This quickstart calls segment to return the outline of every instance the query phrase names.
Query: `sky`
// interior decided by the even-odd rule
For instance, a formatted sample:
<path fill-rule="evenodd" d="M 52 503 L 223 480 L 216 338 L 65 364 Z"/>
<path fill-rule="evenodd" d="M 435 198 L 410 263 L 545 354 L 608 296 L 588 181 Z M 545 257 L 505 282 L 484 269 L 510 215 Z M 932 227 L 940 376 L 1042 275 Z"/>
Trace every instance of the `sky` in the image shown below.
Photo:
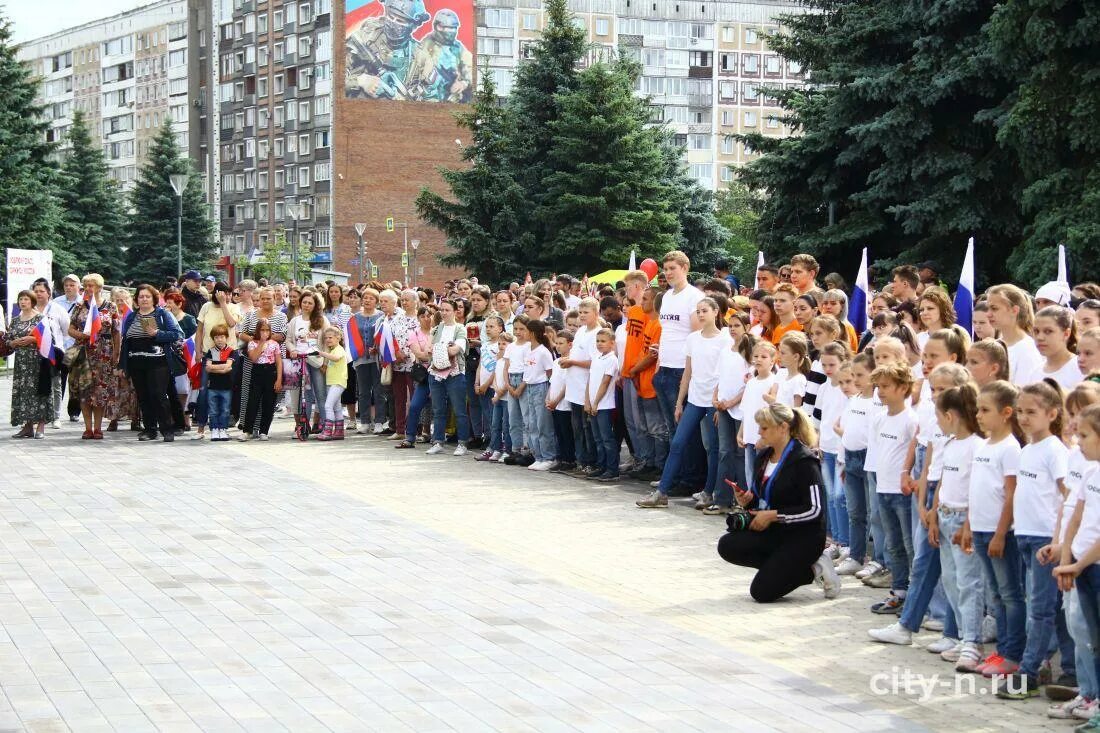
<path fill-rule="evenodd" d="M 17 43 L 24 42 L 60 30 L 101 18 L 116 14 L 125 10 L 147 4 L 149 0 L 0 0 L 0 13 L 12 21 L 13 31 L 13 40 Z"/>

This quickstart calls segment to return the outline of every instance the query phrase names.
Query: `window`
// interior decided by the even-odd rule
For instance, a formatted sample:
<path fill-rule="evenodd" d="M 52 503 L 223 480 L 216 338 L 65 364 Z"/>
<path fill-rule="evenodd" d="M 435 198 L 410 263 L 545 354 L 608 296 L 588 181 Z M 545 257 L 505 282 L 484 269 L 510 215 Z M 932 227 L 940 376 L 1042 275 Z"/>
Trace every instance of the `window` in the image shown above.
<path fill-rule="evenodd" d="M 312 21 L 313 12 L 310 3 L 306 2 L 299 5 L 298 15 L 299 19 L 299 24 L 306 24 Z"/>
<path fill-rule="evenodd" d="M 511 57 L 513 54 L 513 40 L 505 38 L 483 38 L 478 40 L 481 47 L 481 53 L 486 55 Z"/>
<path fill-rule="evenodd" d="M 314 115 L 325 115 L 331 113 L 331 98 L 327 96 L 319 97 L 314 99 Z"/>
<path fill-rule="evenodd" d="M 692 51 L 689 55 L 689 62 L 691 67 L 703 67 L 708 68 L 712 66 L 711 51 Z"/>
<path fill-rule="evenodd" d="M 327 80 L 331 78 L 331 68 L 329 63 L 323 63 L 314 65 L 313 74 L 315 80 Z"/>
<path fill-rule="evenodd" d="M 712 183 L 713 175 L 713 164 L 709 163 L 696 163 L 691 165 L 691 176 L 703 183 L 708 185 Z"/>
<path fill-rule="evenodd" d="M 742 56 L 743 60 L 743 72 L 746 74 L 755 74 L 759 73 L 759 55 L 755 54 L 745 54 Z"/>
<path fill-rule="evenodd" d="M 329 131 L 327 130 L 316 131 L 314 135 L 314 149 L 329 147 Z"/>
<path fill-rule="evenodd" d="M 273 89 L 275 94 L 282 94 L 285 90 L 285 83 L 283 74 L 276 74 L 273 79 Z"/>
<path fill-rule="evenodd" d="M 269 110 L 265 107 L 261 107 L 257 109 L 257 127 L 260 129 L 265 129 L 269 126 L 270 116 Z"/>
<path fill-rule="evenodd" d="M 297 140 L 296 136 L 292 135 L 288 135 L 286 138 L 286 153 L 295 153 L 297 149 Z"/>
<path fill-rule="evenodd" d="M 297 106 L 295 102 L 288 102 L 286 105 L 286 119 L 289 121 L 295 121 L 297 118 Z"/>
<path fill-rule="evenodd" d="M 316 215 L 321 216 L 328 216 L 331 212 L 331 197 L 328 195 L 318 195 L 314 197 Z"/>
<path fill-rule="evenodd" d="M 742 89 L 744 100 L 755 102 L 758 98 L 758 92 L 755 84 L 745 83 Z"/>
<path fill-rule="evenodd" d="M 665 117 L 668 122 L 679 124 L 687 124 L 689 115 L 688 112 L 688 108 L 683 106 L 670 106 L 665 108 Z"/>
<path fill-rule="evenodd" d="M 280 10 L 274 11 L 273 17 L 273 27 L 275 31 L 281 30 L 284 26 L 284 12 L 281 8 Z"/>
<path fill-rule="evenodd" d="M 265 202 L 261 202 L 257 204 L 258 216 L 258 222 L 267 222 L 269 219 L 269 204 Z M 267 236 L 265 235 L 261 235 L 261 241 Z"/>
<path fill-rule="evenodd" d="M 285 141 L 283 137 L 276 137 L 274 140 L 274 144 L 273 148 L 275 157 L 284 157 L 285 151 Z"/>
<path fill-rule="evenodd" d="M 735 179 L 733 168 L 729 166 L 723 166 L 721 170 L 721 180 L 728 183 Z"/>
<path fill-rule="evenodd" d="M 298 118 L 300 123 L 308 122 L 311 117 L 311 107 L 310 102 L 307 100 L 298 103 Z"/>
<path fill-rule="evenodd" d="M 780 127 L 780 123 L 779 118 L 773 115 L 769 115 L 766 119 L 766 127 L 769 129 L 777 129 Z"/>
<path fill-rule="evenodd" d="M 757 44 L 759 39 L 758 34 L 758 30 L 755 28 L 746 28 L 744 31 L 744 44 Z"/>
<path fill-rule="evenodd" d="M 710 148 L 710 136 L 703 134 L 688 134 L 688 148 L 691 150 L 706 150 Z"/>
<path fill-rule="evenodd" d="M 721 111 L 721 124 L 724 126 L 731 126 L 735 124 L 735 119 L 733 110 L 725 109 Z"/>
<path fill-rule="evenodd" d="M 277 63 L 283 61 L 285 54 L 285 47 L 283 42 L 279 42 L 274 44 L 273 51 L 273 60 Z"/>
<path fill-rule="evenodd" d="M 326 248 L 331 247 L 331 232 L 326 229 L 320 229 L 315 231 L 315 247 Z"/>
<path fill-rule="evenodd" d="M 308 187 L 310 184 L 310 170 L 309 166 L 303 166 L 298 168 L 298 183 L 300 187 Z"/>
<path fill-rule="evenodd" d="M 538 26 L 537 17 L 534 13 L 522 13 L 522 26 L 523 30 L 533 31 L 536 30 Z"/>
<path fill-rule="evenodd" d="M 221 34 L 222 40 L 231 40 L 234 38 L 233 31 L 233 27 L 232 23 L 226 23 L 221 26 Z"/>
<path fill-rule="evenodd" d="M 736 29 L 731 26 L 723 26 L 721 40 L 726 43 L 733 43 L 736 39 Z"/>
<path fill-rule="evenodd" d="M 332 45 L 331 31 L 326 30 L 316 34 L 315 41 L 316 52 L 314 57 L 319 61 L 327 61 L 331 59 Z"/>
<path fill-rule="evenodd" d="M 256 27 L 255 16 L 256 15 L 250 14 L 244 17 L 244 30 L 246 34 L 255 34 Z"/>
<path fill-rule="evenodd" d="M 110 40 L 103 44 L 103 55 L 106 56 L 128 54 L 133 52 L 133 37 L 128 35 L 122 37 Z M 69 58 L 69 64 L 71 67 L 71 54 L 66 54 Z"/>
<path fill-rule="evenodd" d="M 274 125 L 277 127 L 282 127 L 284 124 L 284 116 L 285 118 L 284 107 L 281 105 L 279 105 L 274 108 Z"/>
<path fill-rule="evenodd" d="M 268 31 L 268 16 L 267 12 L 261 12 L 257 14 L 257 30 L 258 34 L 266 34 Z"/>
<path fill-rule="evenodd" d="M 506 8 L 484 8 L 485 27 L 494 28 L 512 28 L 514 25 L 514 10 Z"/>
<path fill-rule="evenodd" d="M 300 155 L 306 155 L 310 153 L 310 134 L 305 134 L 299 135 L 298 140 L 298 150 Z"/>
<path fill-rule="evenodd" d="M 237 131 L 243 130 L 244 126 L 244 116 L 243 111 L 234 114 L 234 130 Z"/>
<path fill-rule="evenodd" d="M 270 144 L 268 140 L 257 140 L 257 158 L 262 161 L 267 160 L 269 156 Z"/>
<path fill-rule="evenodd" d="M 314 181 L 328 181 L 331 177 L 331 163 L 327 161 L 316 163 L 314 167 Z"/>
<path fill-rule="evenodd" d="M 311 38 L 308 36 L 299 37 L 298 44 L 298 55 L 301 57 L 308 56 L 311 52 Z"/>
<path fill-rule="evenodd" d="M 232 193 L 234 190 L 233 186 L 234 182 L 233 174 L 222 175 L 222 181 L 221 185 L 223 192 L 227 192 Z"/>
<path fill-rule="evenodd" d="M 285 217 L 285 203 L 281 201 L 276 201 L 274 212 L 276 221 L 282 221 Z"/>
<path fill-rule="evenodd" d="M 187 78 L 169 79 L 169 94 L 174 96 L 188 93 Z"/>
<path fill-rule="evenodd" d="M 302 90 L 306 90 L 310 88 L 313 71 L 311 67 L 306 66 L 299 69 L 298 72 L 298 87 Z"/>
<path fill-rule="evenodd" d="M 268 96 L 268 79 L 265 75 L 257 78 L 257 96 L 261 98 Z"/>
<path fill-rule="evenodd" d="M 724 154 L 733 154 L 735 151 L 735 140 L 729 136 L 723 136 L 722 139 L 721 152 Z"/>
<path fill-rule="evenodd" d="M 260 191 L 268 191 L 269 173 L 266 171 L 259 171 L 257 174 L 257 189 Z"/>
<path fill-rule="evenodd" d="M 268 65 L 268 61 L 269 53 L 267 47 L 263 45 L 258 47 L 257 56 L 257 65 L 260 67 L 264 67 Z"/>
<path fill-rule="evenodd" d="M 169 68 L 176 68 L 187 65 L 187 49 L 178 49 L 180 50 L 170 51 L 168 55 Z"/>
<path fill-rule="evenodd" d="M 296 180 L 295 168 L 290 167 L 285 170 L 285 182 L 288 184 L 295 184 Z"/>
<path fill-rule="evenodd" d="M 743 114 L 743 127 L 756 127 L 757 123 L 757 113 L 754 111 L 745 111 Z"/>
<path fill-rule="evenodd" d="M 605 36 L 609 35 L 609 20 L 605 18 L 596 18 L 595 31 L 597 36 Z"/>
<path fill-rule="evenodd" d="M 173 122 L 186 122 L 188 118 L 187 115 L 187 105 L 175 105 L 170 108 L 170 112 Z"/>
<path fill-rule="evenodd" d="M 794 75 L 800 75 L 802 72 L 802 66 L 799 62 L 793 61 L 788 61 L 788 70 L 789 74 Z"/>
<path fill-rule="evenodd" d="M 778 75 L 781 70 L 781 65 L 780 58 L 776 55 L 769 55 L 765 57 L 765 73 Z"/>
<path fill-rule="evenodd" d="M 277 190 L 285 188 L 285 171 L 281 169 L 275 171 L 274 180 L 275 189 Z"/>
<path fill-rule="evenodd" d="M 719 56 L 719 66 L 721 71 L 726 72 L 736 72 L 737 68 L 737 54 L 731 52 L 729 53 L 721 53 Z"/>

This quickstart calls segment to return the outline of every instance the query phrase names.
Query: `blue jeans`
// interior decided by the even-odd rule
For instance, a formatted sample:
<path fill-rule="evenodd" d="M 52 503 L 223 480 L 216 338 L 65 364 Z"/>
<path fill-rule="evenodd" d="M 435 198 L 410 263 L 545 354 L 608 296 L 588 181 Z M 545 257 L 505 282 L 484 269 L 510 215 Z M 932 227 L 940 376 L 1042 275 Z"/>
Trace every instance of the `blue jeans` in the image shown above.
<path fill-rule="evenodd" d="M 1022 672 L 1033 679 L 1037 679 L 1039 667 L 1048 654 L 1055 631 L 1055 619 L 1058 602 L 1058 589 L 1052 573 L 1052 565 L 1042 565 L 1037 558 L 1038 549 L 1051 542 L 1051 537 L 1017 535 L 1016 539 L 1024 572 L 1028 618 L 1026 642 L 1020 664 Z"/>
<path fill-rule="evenodd" d="M 670 447 L 669 455 L 664 467 L 658 489 L 661 493 L 667 495 L 681 471 L 690 445 L 697 440 L 701 430 L 706 447 L 707 459 L 706 483 L 703 490 L 709 494 L 713 493 L 718 471 L 718 446 L 717 431 L 713 423 L 714 408 L 698 406 L 690 403 L 685 404 Z"/>
<path fill-rule="evenodd" d="M 734 500 L 733 491 L 725 480 L 730 479 L 744 489 L 747 485 L 745 474 L 745 450 L 738 445 L 736 436 L 741 422 L 729 415 L 728 410 L 717 411 L 718 421 L 717 427 L 718 441 L 718 475 L 714 487 L 713 501 L 720 506 L 732 506 Z"/>
<path fill-rule="evenodd" d="M 476 373 L 470 373 L 467 378 L 467 400 L 470 423 L 471 436 L 475 438 L 482 438 L 487 431 L 489 419 L 489 413 L 484 410 L 482 397 L 475 392 Z"/>
<path fill-rule="evenodd" d="M 866 472 L 870 535 L 873 542 L 873 559 L 881 565 L 887 566 L 887 544 L 879 507 L 879 496 L 877 492 L 877 478 L 874 471 Z"/>
<path fill-rule="evenodd" d="M 319 413 L 323 413 L 324 404 L 327 397 L 327 387 L 325 375 L 320 368 L 309 366 L 307 365 L 310 387 L 307 399 L 307 406 L 311 405 Z"/>
<path fill-rule="evenodd" d="M 963 527 L 966 517 L 966 512 L 948 512 L 945 507 L 938 511 L 940 539 L 939 551 L 942 570 L 943 586 L 957 619 L 961 635 L 959 640 L 981 645 L 982 625 L 985 614 L 985 593 L 980 556 L 973 553 L 968 554 L 950 540 Z"/>
<path fill-rule="evenodd" d="M 565 463 L 576 464 L 576 455 L 574 442 L 571 410 L 559 410 L 555 409 L 552 413 L 552 418 L 558 451 L 558 460 Z"/>
<path fill-rule="evenodd" d="M 684 372 L 683 368 L 659 367 L 654 376 L 653 383 L 659 407 L 667 428 L 670 442 L 669 453 L 672 451 L 671 442 L 676 431 L 675 409 L 677 404 L 680 384 Z M 672 477 L 674 482 L 693 483 L 697 478 L 702 478 L 703 466 L 707 461 L 701 442 L 696 438 L 684 445 L 679 474 Z M 703 488 L 709 493 L 710 489 Z"/>
<path fill-rule="evenodd" d="M 525 445 L 525 428 L 522 410 L 522 396 L 518 399 L 510 395 L 506 395 L 505 400 L 507 404 L 509 437 L 515 454 L 521 453 Z M 514 389 L 522 383 L 522 373 L 507 374 L 509 385 Z"/>
<path fill-rule="evenodd" d="M 619 455 L 618 444 L 615 438 L 613 420 L 613 409 L 602 409 L 596 411 L 596 416 L 588 416 L 592 431 L 595 437 L 595 443 L 597 454 L 596 466 L 602 469 L 603 473 L 614 476 L 619 476 Z"/>
<path fill-rule="evenodd" d="M 844 487 L 849 525 L 849 539 L 850 557 L 861 563 L 865 561 L 867 546 L 868 520 L 868 491 L 866 474 L 864 470 L 864 462 L 866 455 L 866 449 L 855 451 L 844 451 Z"/>
<path fill-rule="evenodd" d="M 463 445 L 469 440 L 469 419 L 464 405 L 466 393 L 466 380 L 464 374 L 448 376 L 445 380 L 437 380 L 433 377 L 428 377 L 432 382 L 431 393 L 433 424 L 433 441 L 437 443 L 444 443 L 446 426 L 450 409 L 455 413 L 459 443 Z"/>
<path fill-rule="evenodd" d="M 431 401 L 430 391 L 431 377 L 422 383 L 416 384 L 409 406 L 406 424 L 406 441 L 411 443 L 415 441 L 417 430 L 419 426 L 421 415 L 424 409 Z"/>
<path fill-rule="evenodd" d="M 755 444 L 747 443 L 744 448 L 745 466 L 745 476 L 746 482 L 741 487 L 754 492 L 756 489 L 755 482 L 755 467 L 757 452 Z"/>
<path fill-rule="evenodd" d="M 878 494 L 880 515 L 886 539 L 887 564 L 892 574 L 891 590 L 896 591 L 906 591 L 909 586 L 909 572 L 913 558 L 912 535 L 912 497 L 902 494 L 885 494 Z"/>
<path fill-rule="evenodd" d="M 1100 565 L 1092 564 L 1083 571 L 1076 581 L 1076 608 L 1071 608 L 1075 618 L 1072 628 L 1079 628 L 1083 625 L 1087 635 L 1088 645 L 1078 642 L 1077 649 L 1089 648 L 1085 659 L 1077 664 L 1078 682 L 1084 684 L 1082 671 L 1091 661 L 1092 685 L 1092 698 L 1096 699 L 1100 692 L 1097 688 L 1100 684 Z"/>
<path fill-rule="evenodd" d="M 652 437 L 644 429 L 644 418 L 641 414 L 641 399 L 638 395 L 636 384 L 633 379 L 626 378 L 622 379 L 622 396 L 621 407 L 627 432 L 634 450 L 635 461 L 640 465 L 652 466 L 654 449 Z"/>
<path fill-rule="evenodd" d="M 974 552 L 982 563 L 984 581 L 992 593 L 992 611 L 997 623 L 997 652 L 1007 660 L 1017 662 L 1022 658 L 1026 635 L 1027 614 L 1021 569 L 1022 565 L 1015 535 L 1010 531 L 1006 534 L 1002 558 L 989 557 L 989 545 L 994 536 L 994 532 L 972 532 Z"/>
<path fill-rule="evenodd" d="M 842 546 L 849 546 L 849 523 L 843 482 L 840 479 L 836 453 L 822 452 L 821 470 L 828 502 L 828 530 L 832 537 L 833 541 Z"/>
<path fill-rule="evenodd" d="M 522 409 L 527 445 L 537 461 L 554 461 L 557 456 L 557 448 L 553 425 L 552 417 L 545 404 L 549 386 L 548 382 L 527 385 L 522 395 Z"/>
<path fill-rule="evenodd" d="M 584 411 L 584 406 L 571 402 L 571 417 L 575 447 L 576 461 L 579 466 L 597 466 L 597 448 L 595 444 L 595 438 L 589 417 Z"/>
<path fill-rule="evenodd" d="M 638 416 L 641 420 L 640 430 L 647 435 L 652 445 L 652 460 L 647 465 L 658 470 L 663 470 L 669 450 L 670 432 L 662 412 L 657 397 L 651 398 L 639 398 L 640 404 Z"/>
<path fill-rule="evenodd" d="M 1081 604 L 1080 595 L 1080 583 L 1078 582 L 1072 590 L 1063 594 L 1067 628 L 1075 644 L 1075 665 L 1080 694 L 1087 699 L 1094 700 L 1100 692 L 1100 683 L 1097 676 L 1100 671 L 1097 666 L 1100 656 L 1095 652 L 1090 634 L 1089 624 Z M 1099 609 L 1093 608 L 1094 613 Z"/>
<path fill-rule="evenodd" d="M 232 394 L 231 390 L 224 390 L 206 389 L 208 404 L 208 416 L 209 426 L 212 430 L 217 429 L 227 429 L 229 420 L 229 411 Z"/>
<path fill-rule="evenodd" d="M 955 613 L 944 595 L 941 579 L 941 561 L 939 549 L 930 545 L 926 528 L 920 523 L 918 513 L 913 511 L 914 522 L 913 539 L 914 556 L 910 576 L 910 583 L 903 611 L 899 620 L 902 626 L 914 632 L 918 631 L 926 613 L 944 622 L 943 636 L 953 639 L 960 638 Z M 938 482 L 930 481 L 926 492 L 925 509 L 931 508 Z"/>
<path fill-rule="evenodd" d="M 489 449 L 494 452 L 501 451 L 511 453 L 512 445 L 508 415 L 508 401 L 506 397 L 502 397 L 496 404 L 492 404 L 492 396 L 495 392 L 491 389 L 486 393 L 490 395 L 491 410 L 489 413 L 491 417 L 490 430 L 490 442 Z"/>
<path fill-rule="evenodd" d="M 354 371 L 356 382 L 358 406 L 358 419 L 368 426 L 374 423 L 382 423 L 386 421 L 386 407 L 383 387 L 381 383 L 381 371 L 377 362 L 370 362 L 356 365 Z"/>

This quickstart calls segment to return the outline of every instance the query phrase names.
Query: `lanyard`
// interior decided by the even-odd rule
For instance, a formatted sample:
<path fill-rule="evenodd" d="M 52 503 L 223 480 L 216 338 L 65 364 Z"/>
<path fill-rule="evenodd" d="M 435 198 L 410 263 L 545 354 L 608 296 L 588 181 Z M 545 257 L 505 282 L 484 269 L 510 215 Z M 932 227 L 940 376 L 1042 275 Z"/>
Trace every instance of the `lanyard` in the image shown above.
<path fill-rule="evenodd" d="M 770 508 L 771 504 L 770 500 L 773 484 L 785 461 L 792 450 L 796 441 L 791 439 L 784 449 L 776 466 L 771 475 L 765 483 L 764 490 L 764 508 Z"/>

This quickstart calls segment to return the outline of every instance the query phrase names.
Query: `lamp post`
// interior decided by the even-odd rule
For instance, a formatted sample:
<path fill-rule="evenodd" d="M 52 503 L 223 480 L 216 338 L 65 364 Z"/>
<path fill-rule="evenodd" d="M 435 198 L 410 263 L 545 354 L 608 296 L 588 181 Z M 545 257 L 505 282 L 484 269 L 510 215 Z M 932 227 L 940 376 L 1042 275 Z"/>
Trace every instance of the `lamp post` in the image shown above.
<path fill-rule="evenodd" d="M 182 197 L 187 185 L 188 179 L 188 174 L 171 174 L 169 177 L 170 184 L 177 197 L 178 204 L 177 215 L 177 275 L 181 277 L 183 273 L 182 256 L 182 216 L 183 212 Z"/>
<path fill-rule="evenodd" d="M 358 238 L 358 253 L 359 283 L 362 284 L 364 280 L 365 252 L 365 248 L 363 236 L 366 227 L 366 223 L 355 223 L 354 227 Z"/>
<path fill-rule="evenodd" d="M 287 215 L 290 216 L 293 222 L 292 227 L 292 274 L 291 279 L 297 283 L 299 270 L 298 255 L 299 245 L 298 224 L 301 213 L 299 206 L 296 202 L 286 202 L 285 207 Z"/>
<path fill-rule="evenodd" d="M 414 287 L 416 286 L 418 273 L 416 262 L 416 253 L 420 244 L 420 240 L 415 238 L 409 242 L 412 252 L 412 268 L 413 278 L 412 283 Z"/>

